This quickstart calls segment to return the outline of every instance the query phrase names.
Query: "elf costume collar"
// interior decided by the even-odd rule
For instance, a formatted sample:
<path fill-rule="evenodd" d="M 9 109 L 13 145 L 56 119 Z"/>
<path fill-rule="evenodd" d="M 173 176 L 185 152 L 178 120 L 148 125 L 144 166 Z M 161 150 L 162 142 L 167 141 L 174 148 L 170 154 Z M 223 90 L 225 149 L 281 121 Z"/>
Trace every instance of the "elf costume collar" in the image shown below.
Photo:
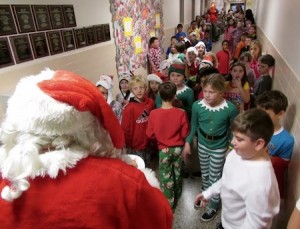
<path fill-rule="evenodd" d="M 226 100 L 224 99 L 222 100 L 224 101 L 217 106 L 213 107 L 205 103 L 205 99 L 202 99 L 202 100 L 197 103 L 200 105 L 200 106 L 205 108 L 205 110 L 207 110 L 215 112 L 222 110 L 226 108 L 228 108 L 228 104 Z"/>

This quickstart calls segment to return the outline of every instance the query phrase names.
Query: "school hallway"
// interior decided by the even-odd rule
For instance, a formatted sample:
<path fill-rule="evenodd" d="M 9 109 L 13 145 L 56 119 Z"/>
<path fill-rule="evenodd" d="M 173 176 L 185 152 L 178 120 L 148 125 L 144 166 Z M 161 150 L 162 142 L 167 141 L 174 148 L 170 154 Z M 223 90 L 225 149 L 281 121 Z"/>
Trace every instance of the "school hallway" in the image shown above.
<path fill-rule="evenodd" d="M 300 27 L 297 20 L 300 9 L 300 0 L 285 1 L 277 0 L 179 0 L 125 1 L 107 1 L 91 0 L 87 4 L 80 0 L 68 0 L 63 3 L 59 0 L 18 0 L 14 1 L 2 0 L 1 5 L 13 9 L 13 5 L 25 5 L 26 7 L 41 4 L 45 6 L 68 4 L 73 7 L 76 15 L 76 27 L 64 27 L 60 29 L 38 30 L 22 33 L 17 30 L 7 35 L 1 35 L 1 44 L 6 44 L 8 48 L 7 56 L 8 62 L 1 60 L 0 73 L 0 122 L 4 121 L 8 99 L 13 93 L 18 82 L 24 77 L 37 74 L 49 67 L 52 70 L 66 70 L 82 76 L 94 84 L 98 81 L 100 75 L 106 75 L 113 76 L 113 92 L 115 96 L 119 91 L 119 73 L 126 69 L 120 68 L 120 61 L 123 60 L 130 68 L 135 75 L 148 76 L 144 61 L 144 53 L 147 48 L 148 36 L 159 36 L 164 53 L 170 44 L 170 39 L 174 34 L 177 23 L 182 23 L 185 32 L 197 15 L 203 15 L 208 9 L 212 1 L 222 5 L 226 11 L 235 5 L 244 2 L 246 9 L 252 9 L 255 17 L 258 38 L 262 45 L 262 54 L 272 54 L 276 61 L 275 66 L 271 74 L 273 81 L 272 90 L 279 90 L 287 96 L 289 104 L 282 121 L 282 126 L 294 136 L 295 142 L 293 153 L 285 178 L 285 196 L 281 201 L 280 212 L 273 220 L 272 229 L 285 229 L 297 201 L 300 196 L 300 92 L 300 67 L 299 63 L 300 47 L 298 40 L 300 36 Z M 200 218 L 206 209 L 194 210 L 194 199 L 201 190 L 201 178 L 190 178 L 183 179 L 183 191 L 174 214 L 173 229 L 215 229 L 221 220 L 221 208 L 217 213 L 213 220 L 209 222 L 202 222 Z M 93 28 L 101 34 L 98 41 L 92 45 L 80 46 L 75 35 L 75 31 L 81 31 L 85 28 L 89 29 Z M 43 34 L 46 40 L 45 44 L 49 53 L 45 56 L 39 57 L 36 52 L 31 37 L 35 34 Z M 195 136 L 192 153 L 186 166 L 190 174 L 199 171 L 199 162 L 196 148 L 197 142 Z M 30 55 L 19 55 L 14 47 L 14 37 L 25 37 Z M 60 52 L 54 52 L 50 50 L 50 36 L 53 32 L 59 35 L 62 44 Z M 221 49 L 222 34 L 218 41 L 213 43 L 213 47 L 211 51 L 215 53 Z M 71 50 L 63 40 L 71 36 L 75 45 Z M 154 2 L 162 8 L 149 7 L 143 11 L 139 8 Z M 131 3 L 130 7 L 113 7 L 113 3 Z M 121 9 L 119 14 L 113 13 L 112 8 Z M 63 36 L 63 31 L 70 32 L 70 36 Z M 154 168 L 157 168 L 157 159 L 153 159 Z M 152 12 L 156 12 L 154 19 L 150 22 Z M 122 27 L 126 25 L 127 32 L 123 34 Z M 14 25 L 18 24 L 12 15 Z M 151 31 L 145 29 L 152 27 Z"/>

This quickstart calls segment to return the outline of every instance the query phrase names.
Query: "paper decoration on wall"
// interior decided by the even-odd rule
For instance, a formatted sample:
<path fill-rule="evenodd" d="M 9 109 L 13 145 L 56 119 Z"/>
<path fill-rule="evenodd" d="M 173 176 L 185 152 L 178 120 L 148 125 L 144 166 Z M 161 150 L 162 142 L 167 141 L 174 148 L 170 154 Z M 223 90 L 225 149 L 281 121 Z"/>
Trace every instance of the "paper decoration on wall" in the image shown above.
<path fill-rule="evenodd" d="M 142 67 L 146 68 L 147 62 L 148 43 L 150 38 L 153 36 L 157 36 L 161 43 L 163 43 L 164 32 L 162 5 L 162 0 L 111 0 L 111 10 L 113 18 L 113 25 L 116 47 L 116 61 L 118 72 L 120 66 L 126 66 L 130 72 Z M 131 34 L 130 31 L 130 24 L 131 26 Z"/>
<path fill-rule="evenodd" d="M 156 23 L 155 28 L 160 28 L 160 14 L 156 13 L 158 14 L 155 14 L 155 19 Z"/>
<path fill-rule="evenodd" d="M 150 37 L 155 37 L 156 35 L 156 34 L 154 30 L 150 32 Z"/>
<path fill-rule="evenodd" d="M 142 52 L 142 40 L 141 36 L 136 36 L 134 39 L 135 53 L 136 54 L 138 54 Z"/>
<path fill-rule="evenodd" d="M 132 36 L 132 23 L 133 19 L 129 17 L 125 17 L 127 18 L 123 18 L 124 34 L 125 38 L 126 37 Z"/>

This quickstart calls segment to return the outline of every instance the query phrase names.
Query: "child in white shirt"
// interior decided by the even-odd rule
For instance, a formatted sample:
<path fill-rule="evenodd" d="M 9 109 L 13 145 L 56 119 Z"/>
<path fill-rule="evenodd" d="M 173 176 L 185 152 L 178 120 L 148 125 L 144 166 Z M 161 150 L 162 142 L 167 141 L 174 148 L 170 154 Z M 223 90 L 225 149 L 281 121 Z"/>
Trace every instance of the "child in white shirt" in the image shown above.
<path fill-rule="evenodd" d="M 266 147 L 272 136 L 274 129 L 272 121 L 266 112 L 258 109 L 251 109 L 237 116 L 232 125 L 233 138 L 232 143 L 234 148 L 228 155 L 224 166 L 222 178 L 205 191 L 197 195 L 195 201 L 195 205 L 201 201 L 200 206 L 204 207 L 209 199 L 214 196 L 220 194 L 222 201 L 222 225 L 218 228 L 233 229 L 239 229 L 243 228 L 252 229 L 263 229 L 270 228 L 272 223 L 272 219 L 279 211 L 280 199 L 277 181 L 274 172 Z"/>

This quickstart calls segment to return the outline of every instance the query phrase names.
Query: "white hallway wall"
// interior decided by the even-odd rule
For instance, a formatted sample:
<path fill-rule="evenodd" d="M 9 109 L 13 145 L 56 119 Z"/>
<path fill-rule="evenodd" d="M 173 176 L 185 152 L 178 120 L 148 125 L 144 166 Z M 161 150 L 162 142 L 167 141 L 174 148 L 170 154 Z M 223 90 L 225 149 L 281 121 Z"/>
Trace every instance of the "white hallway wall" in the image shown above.
<path fill-rule="evenodd" d="M 300 100 L 300 67 L 299 63 L 300 53 L 299 39 L 300 35 L 300 29 L 298 13 L 300 10 L 300 1 L 296 0 L 283 1 L 279 0 L 263 0 L 265 1 L 256 0 L 253 5 L 255 5 L 255 13 L 257 21 L 257 26 L 262 33 L 260 37 L 263 43 L 263 49 L 264 53 L 268 53 L 274 56 L 276 60 L 273 88 L 282 91 L 288 97 L 289 105 L 286 115 L 283 121 L 283 125 L 294 135 L 295 143 L 292 159 L 289 165 L 287 190 L 280 214 L 275 220 L 274 225 L 276 229 L 286 228 L 286 224 L 295 205 L 296 200 L 300 197 Z"/>
<path fill-rule="evenodd" d="M 179 22 L 180 24 L 180 0 L 164 0 L 163 3 L 163 13 L 164 19 L 163 17 L 164 23 L 164 30 L 173 29 L 173 27 L 175 32 L 175 27 L 176 27 Z"/>

